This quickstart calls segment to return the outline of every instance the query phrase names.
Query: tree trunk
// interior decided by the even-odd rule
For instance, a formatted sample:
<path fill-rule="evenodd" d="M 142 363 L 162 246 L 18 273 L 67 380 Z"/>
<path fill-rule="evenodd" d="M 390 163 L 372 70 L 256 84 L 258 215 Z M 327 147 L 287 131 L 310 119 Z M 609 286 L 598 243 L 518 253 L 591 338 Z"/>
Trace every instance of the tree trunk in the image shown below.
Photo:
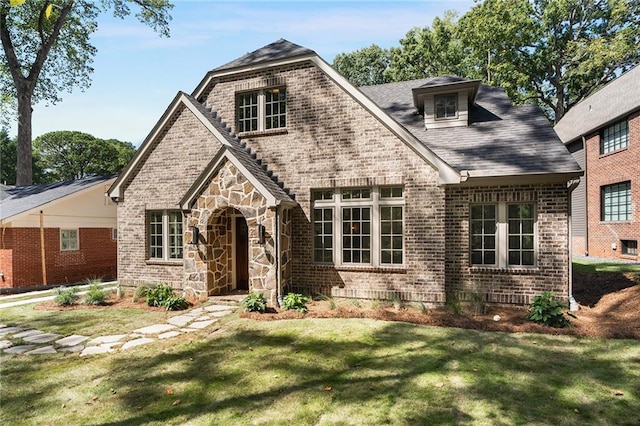
<path fill-rule="evenodd" d="M 33 110 L 31 105 L 32 93 L 25 93 L 28 89 L 19 94 L 18 99 L 18 133 L 17 150 L 16 173 L 16 185 L 20 186 L 33 184 L 32 155 L 32 114 Z"/>

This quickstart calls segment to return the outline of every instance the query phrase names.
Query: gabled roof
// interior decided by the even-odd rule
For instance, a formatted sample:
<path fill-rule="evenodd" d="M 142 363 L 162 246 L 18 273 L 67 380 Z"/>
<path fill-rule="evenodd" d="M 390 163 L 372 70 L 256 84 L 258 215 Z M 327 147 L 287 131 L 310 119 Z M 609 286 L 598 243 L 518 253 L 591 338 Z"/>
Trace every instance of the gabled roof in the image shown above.
<path fill-rule="evenodd" d="M 464 90 L 468 92 L 468 99 L 471 104 L 475 104 L 476 97 L 480 86 L 481 80 L 471 80 L 449 75 L 444 75 L 427 79 L 427 82 L 417 87 L 412 88 L 414 106 L 422 113 L 424 109 L 424 101 L 425 95 L 433 95 L 445 93 L 454 90 L 460 92 Z"/>
<path fill-rule="evenodd" d="M 554 129 L 565 144 L 569 143 L 583 135 L 587 135 L 606 125 L 623 118 L 634 111 L 640 109 L 640 64 L 610 82 L 596 92 L 572 107 L 556 125 Z"/>
<path fill-rule="evenodd" d="M 213 72 L 243 67 L 282 59 L 311 54 L 316 54 L 312 50 L 298 45 L 281 38 L 278 40 L 228 63 L 214 69 Z"/>
<path fill-rule="evenodd" d="M 442 128 L 426 130 L 423 117 L 416 110 L 412 96 L 412 89 L 443 84 L 442 77 L 401 82 L 359 88 L 421 142 L 454 168 L 471 177 L 527 176 L 555 174 L 580 174 L 580 168 L 560 141 L 541 110 L 536 106 L 513 106 L 503 89 L 480 84 L 475 105 L 469 106 L 469 127 Z M 451 84 L 456 82 L 446 81 Z"/>
<path fill-rule="evenodd" d="M 42 209 L 47 205 L 58 201 L 101 184 L 105 184 L 110 180 L 115 178 L 115 174 L 106 176 L 100 176 L 49 184 L 25 186 L 15 186 L 11 187 L 3 186 L 0 190 L 0 220 L 5 221 L 9 221 L 14 219 L 19 215 L 23 214 L 35 209 Z"/>

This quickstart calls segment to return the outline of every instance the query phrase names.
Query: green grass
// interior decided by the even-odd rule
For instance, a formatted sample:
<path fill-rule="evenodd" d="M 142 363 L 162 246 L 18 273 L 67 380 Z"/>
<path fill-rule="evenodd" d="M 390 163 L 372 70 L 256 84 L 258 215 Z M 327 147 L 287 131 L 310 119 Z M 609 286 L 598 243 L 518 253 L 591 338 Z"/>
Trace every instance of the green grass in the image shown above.
<path fill-rule="evenodd" d="M 616 425 L 640 424 L 640 341 L 628 340 L 603 340 L 547 335 L 491 333 L 358 319 L 251 321 L 232 315 L 222 319 L 219 331 L 184 335 L 127 351 L 82 358 L 75 354 L 59 354 L 34 356 L 2 355 L 0 371 L 1 400 L 0 424 L 24 424 L 199 425 L 274 424 L 309 425 L 343 424 L 366 425 L 465 424 L 508 425 L 512 424 L 573 425 L 593 424 Z M 131 320 L 131 327 L 138 327 L 138 318 Z"/>
<path fill-rule="evenodd" d="M 625 273 L 640 273 L 640 264 L 608 262 L 594 262 L 583 260 L 579 260 L 573 259 L 573 269 L 575 272 L 588 273 L 606 272 Z"/>

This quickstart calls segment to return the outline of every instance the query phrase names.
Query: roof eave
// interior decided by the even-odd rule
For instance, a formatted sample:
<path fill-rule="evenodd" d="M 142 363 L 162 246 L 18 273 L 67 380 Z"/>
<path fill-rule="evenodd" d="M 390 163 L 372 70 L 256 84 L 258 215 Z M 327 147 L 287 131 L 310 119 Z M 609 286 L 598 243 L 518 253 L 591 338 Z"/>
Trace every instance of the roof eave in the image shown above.
<path fill-rule="evenodd" d="M 479 171 L 463 171 L 461 176 L 465 177 L 459 186 L 483 186 L 517 184 L 561 183 L 566 182 L 584 175 L 584 171 L 580 170 L 574 170 L 565 172 L 548 172 L 526 173 L 515 174 L 493 175 Z"/>

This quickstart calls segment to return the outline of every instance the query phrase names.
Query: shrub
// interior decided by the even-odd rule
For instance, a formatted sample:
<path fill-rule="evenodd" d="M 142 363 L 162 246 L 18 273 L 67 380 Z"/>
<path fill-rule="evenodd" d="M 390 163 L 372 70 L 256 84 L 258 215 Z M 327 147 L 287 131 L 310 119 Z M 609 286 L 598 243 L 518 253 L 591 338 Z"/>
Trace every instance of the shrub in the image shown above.
<path fill-rule="evenodd" d="M 299 312 L 304 313 L 308 312 L 308 307 L 307 309 L 306 303 L 310 300 L 307 296 L 297 293 L 288 293 L 283 300 L 283 309 L 288 310 L 294 309 Z"/>
<path fill-rule="evenodd" d="M 537 323 L 552 327 L 559 328 L 565 327 L 570 325 L 569 321 L 564 315 L 563 311 L 567 310 L 568 306 L 564 303 L 555 299 L 555 294 L 551 292 L 544 292 L 540 295 L 535 297 L 532 301 L 526 318 Z"/>
<path fill-rule="evenodd" d="M 167 284 L 158 284 L 156 287 L 148 289 L 146 293 L 146 298 L 148 306 L 156 307 L 163 306 L 168 298 L 174 295 L 173 289 Z"/>
<path fill-rule="evenodd" d="M 178 310 L 182 310 L 188 308 L 188 304 L 185 298 L 181 296 L 179 296 L 175 295 L 170 296 L 164 301 L 164 305 L 168 311 Z"/>
<path fill-rule="evenodd" d="M 77 303 L 79 297 L 77 288 L 68 288 L 64 286 L 61 286 L 56 289 L 56 295 L 54 301 L 57 305 L 64 306 L 69 306 L 73 305 Z"/>
<path fill-rule="evenodd" d="M 149 287 L 142 285 L 141 286 L 137 286 L 133 294 L 133 302 L 135 302 L 142 298 L 145 298 L 147 293 L 149 289 Z"/>
<path fill-rule="evenodd" d="M 98 282 L 92 282 L 86 294 L 84 301 L 85 304 L 94 305 L 105 305 L 108 292 L 103 289 L 99 287 Z"/>
<path fill-rule="evenodd" d="M 246 312 L 265 312 L 266 308 L 266 300 L 264 297 L 263 293 L 259 292 L 251 292 L 245 297 L 241 303 L 243 305 Z"/>

